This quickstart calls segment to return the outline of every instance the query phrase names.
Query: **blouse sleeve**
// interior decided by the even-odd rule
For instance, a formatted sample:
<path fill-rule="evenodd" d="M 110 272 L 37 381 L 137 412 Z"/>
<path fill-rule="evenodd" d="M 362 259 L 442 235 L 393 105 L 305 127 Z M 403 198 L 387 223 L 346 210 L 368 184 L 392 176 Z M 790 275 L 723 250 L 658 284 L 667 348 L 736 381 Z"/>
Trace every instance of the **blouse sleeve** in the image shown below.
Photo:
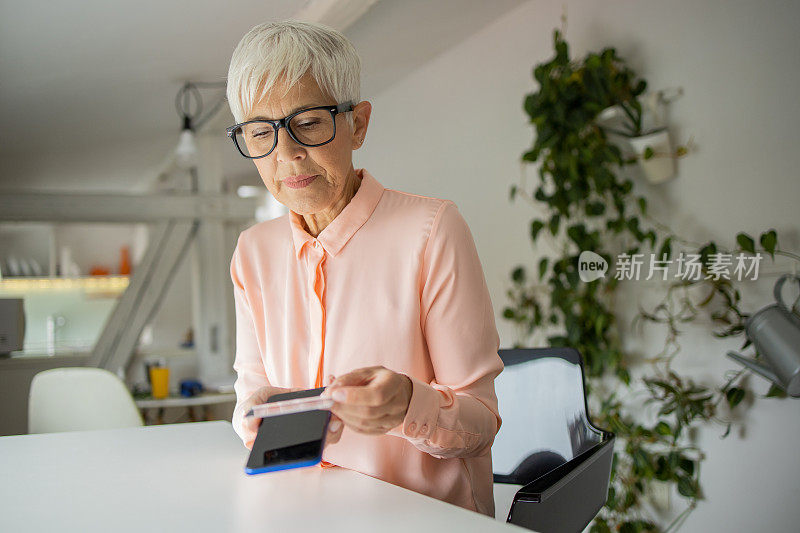
<path fill-rule="evenodd" d="M 402 423 L 387 433 L 408 439 L 415 447 L 438 458 L 473 457 L 488 454 L 502 422 L 493 381 L 504 367 L 498 353 L 500 341 L 495 322 L 493 308 L 480 261 L 470 230 L 454 203 L 448 200 L 443 203 L 436 215 L 424 254 L 421 279 L 421 323 L 428 348 L 435 377 L 429 384 L 411 375 L 412 394 L 407 413 Z"/>
<path fill-rule="evenodd" d="M 247 448 L 252 448 L 256 433 L 245 430 L 242 423 L 244 416 L 242 404 L 248 398 L 259 388 L 270 385 L 266 375 L 257 340 L 252 312 L 247 298 L 240 255 L 241 235 L 233 253 L 230 268 L 231 279 L 233 284 L 236 324 L 236 350 L 233 368 L 238 375 L 234 385 L 237 401 L 232 417 L 232 426 Z"/>

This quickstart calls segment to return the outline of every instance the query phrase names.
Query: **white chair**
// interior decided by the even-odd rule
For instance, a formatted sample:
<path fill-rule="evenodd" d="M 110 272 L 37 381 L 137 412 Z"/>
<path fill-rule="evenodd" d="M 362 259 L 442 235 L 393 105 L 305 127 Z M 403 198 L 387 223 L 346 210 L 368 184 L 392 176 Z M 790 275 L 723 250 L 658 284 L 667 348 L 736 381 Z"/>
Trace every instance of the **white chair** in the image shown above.
<path fill-rule="evenodd" d="M 44 433 L 144 426 L 144 421 L 125 384 L 114 374 L 104 369 L 85 367 L 51 369 L 37 373 L 32 380 L 29 395 L 28 424 L 29 433 Z"/>

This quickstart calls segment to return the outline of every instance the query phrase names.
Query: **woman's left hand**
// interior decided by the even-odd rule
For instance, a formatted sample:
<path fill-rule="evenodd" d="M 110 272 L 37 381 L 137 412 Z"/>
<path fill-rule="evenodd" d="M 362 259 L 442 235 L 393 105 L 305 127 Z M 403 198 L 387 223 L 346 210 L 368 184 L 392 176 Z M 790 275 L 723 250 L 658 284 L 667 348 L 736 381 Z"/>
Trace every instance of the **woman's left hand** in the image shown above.
<path fill-rule="evenodd" d="M 382 366 L 372 366 L 358 369 L 338 377 L 322 392 L 321 397 L 332 397 L 335 403 L 331 411 L 349 427 L 358 433 L 373 434 L 383 434 L 402 423 L 408 410 L 413 388 L 410 378 L 403 374 L 397 373 Z"/>

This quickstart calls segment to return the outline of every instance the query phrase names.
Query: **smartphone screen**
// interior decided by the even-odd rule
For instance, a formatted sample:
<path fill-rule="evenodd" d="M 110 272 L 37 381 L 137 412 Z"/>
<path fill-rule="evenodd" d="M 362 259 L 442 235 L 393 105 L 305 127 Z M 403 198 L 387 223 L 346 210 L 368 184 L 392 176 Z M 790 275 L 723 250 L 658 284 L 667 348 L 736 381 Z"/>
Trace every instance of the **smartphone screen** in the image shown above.
<path fill-rule="evenodd" d="M 246 473 L 253 474 L 315 465 L 321 461 L 328 425 L 331 415 L 330 410 L 313 410 L 304 412 L 279 415 L 261 419 L 260 426 L 245 468 Z M 321 395 L 325 387 L 307 390 L 277 394 L 268 399 L 267 403 L 291 399 Z"/>

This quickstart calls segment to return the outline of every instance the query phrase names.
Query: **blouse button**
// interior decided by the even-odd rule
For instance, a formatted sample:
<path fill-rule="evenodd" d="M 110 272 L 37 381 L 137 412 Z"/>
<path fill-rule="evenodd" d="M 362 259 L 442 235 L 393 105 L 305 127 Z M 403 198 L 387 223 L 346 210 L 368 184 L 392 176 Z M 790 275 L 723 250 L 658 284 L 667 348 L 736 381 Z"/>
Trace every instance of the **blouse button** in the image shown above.
<path fill-rule="evenodd" d="M 427 424 L 423 424 L 420 429 L 420 431 L 424 436 L 427 432 L 428 428 Z"/>
<path fill-rule="evenodd" d="M 416 429 L 416 424 L 413 422 L 411 422 L 408 427 L 408 430 L 412 432 Z"/>

